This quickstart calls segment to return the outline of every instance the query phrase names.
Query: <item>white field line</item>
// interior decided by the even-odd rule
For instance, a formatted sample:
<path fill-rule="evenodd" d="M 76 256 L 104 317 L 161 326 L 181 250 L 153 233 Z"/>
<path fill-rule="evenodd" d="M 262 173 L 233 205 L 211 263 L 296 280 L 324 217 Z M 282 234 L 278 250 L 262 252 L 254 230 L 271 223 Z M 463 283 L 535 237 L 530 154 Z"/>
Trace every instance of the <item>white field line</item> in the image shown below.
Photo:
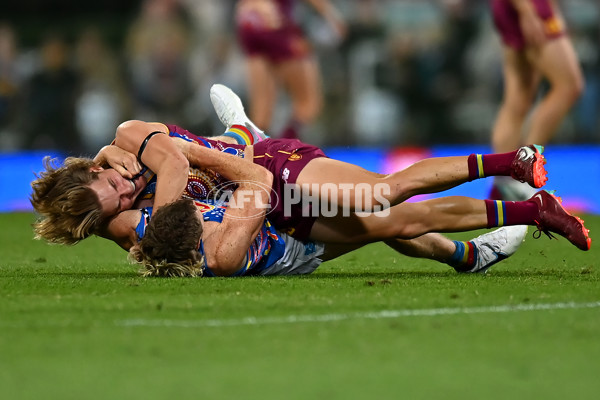
<path fill-rule="evenodd" d="M 330 322 L 360 319 L 390 319 L 408 317 L 479 314 L 486 313 L 504 313 L 530 311 L 600 308 L 600 301 L 596 302 L 580 303 L 573 302 L 541 304 L 525 304 L 462 308 L 442 308 L 420 309 L 388 310 L 368 312 L 344 313 L 305 315 L 292 315 L 280 317 L 248 317 L 237 319 L 211 319 L 185 320 L 163 319 L 128 319 L 115 321 L 115 325 L 129 327 L 164 327 L 189 328 L 248 326 L 255 326 L 320 322 Z"/>

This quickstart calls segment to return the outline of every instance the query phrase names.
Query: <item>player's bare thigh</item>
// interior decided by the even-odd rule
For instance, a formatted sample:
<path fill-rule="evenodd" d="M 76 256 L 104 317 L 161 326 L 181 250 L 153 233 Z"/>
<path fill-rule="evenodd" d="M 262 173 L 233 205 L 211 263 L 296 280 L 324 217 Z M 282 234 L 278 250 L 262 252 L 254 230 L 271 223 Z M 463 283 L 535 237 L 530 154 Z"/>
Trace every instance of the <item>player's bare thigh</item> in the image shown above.
<path fill-rule="evenodd" d="M 530 60 L 530 56 L 523 50 L 516 50 L 510 47 L 504 46 L 503 51 L 504 64 L 503 62 L 505 98 L 507 102 L 509 102 L 519 108 L 528 110 L 534 100 L 541 78 L 540 74 Z"/>
<path fill-rule="evenodd" d="M 419 236 L 427 231 L 423 226 L 422 212 L 426 212 L 428 208 L 416 203 L 404 203 L 378 213 L 353 213 L 345 214 L 340 212 L 330 217 L 319 217 L 315 222 L 310 233 L 310 239 L 327 243 L 350 244 L 364 244 L 384 240 L 397 238 L 408 239 Z"/>
<path fill-rule="evenodd" d="M 328 261 L 334 259 L 350 252 L 358 249 L 364 246 L 364 244 L 325 244 L 325 249 L 323 255 L 319 257 L 322 261 Z"/>
<path fill-rule="evenodd" d="M 386 180 L 387 176 L 369 171 L 356 165 L 328 158 L 322 157 L 311 160 L 302 170 L 299 174 L 296 182 L 302 189 L 304 193 L 312 196 L 321 195 L 321 200 L 326 199 L 340 207 L 345 207 L 354 210 L 357 205 L 363 207 L 358 211 L 370 210 L 370 206 L 389 206 L 389 202 L 385 205 L 379 200 L 394 198 L 400 188 L 391 185 Z"/>
<path fill-rule="evenodd" d="M 532 48 L 527 50 L 527 57 L 529 62 L 555 87 L 562 86 L 568 89 L 572 89 L 577 94 L 582 90 L 584 83 L 583 73 L 582 73 L 575 50 L 570 40 L 566 35 L 561 37 L 549 40 L 540 48 Z"/>

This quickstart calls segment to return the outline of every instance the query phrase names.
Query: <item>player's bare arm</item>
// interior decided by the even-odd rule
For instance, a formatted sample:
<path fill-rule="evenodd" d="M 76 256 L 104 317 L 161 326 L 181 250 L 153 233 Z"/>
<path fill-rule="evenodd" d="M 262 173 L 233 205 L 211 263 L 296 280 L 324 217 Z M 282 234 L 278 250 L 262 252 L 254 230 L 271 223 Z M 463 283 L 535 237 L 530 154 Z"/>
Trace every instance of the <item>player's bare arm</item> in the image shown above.
<path fill-rule="evenodd" d="M 221 160 L 220 170 L 226 176 L 230 173 L 235 175 L 238 186 L 224 215 L 222 222 L 206 233 L 203 240 L 206 264 L 210 266 L 212 272 L 219 276 L 228 276 L 233 274 L 243 266 L 248 249 L 262 227 L 268 205 L 270 194 L 264 187 L 272 187 L 273 176 L 270 171 L 247 160 L 243 160 L 231 155 L 206 149 L 197 146 L 199 150 L 198 155 L 206 155 L 209 164 L 219 159 Z M 213 153 L 218 156 L 213 158 Z M 233 180 L 233 176 L 229 177 Z"/>
<path fill-rule="evenodd" d="M 217 151 L 199 145 L 195 142 L 188 142 L 182 139 L 177 138 L 173 138 L 173 141 L 184 155 L 191 165 L 213 170 L 231 181 L 248 180 L 256 179 L 260 180 L 263 179 L 260 169 L 268 171 L 261 166 L 253 164 L 252 160 L 253 156 L 253 146 L 246 146 L 244 150 L 244 159 L 238 157 L 224 152 Z"/>
<path fill-rule="evenodd" d="M 134 120 L 123 122 L 117 129 L 115 145 L 133 154 L 140 154 L 140 149 L 145 145 L 140 158 L 141 162 L 157 174 L 157 185 L 154 206 L 155 210 L 164 205 L 180 198 L 187 183 L 189 162 L 168 135 L 168 128 L 163 123 L 150 123 Z M 153 132 L 159 132 L 150 137 Z"/>

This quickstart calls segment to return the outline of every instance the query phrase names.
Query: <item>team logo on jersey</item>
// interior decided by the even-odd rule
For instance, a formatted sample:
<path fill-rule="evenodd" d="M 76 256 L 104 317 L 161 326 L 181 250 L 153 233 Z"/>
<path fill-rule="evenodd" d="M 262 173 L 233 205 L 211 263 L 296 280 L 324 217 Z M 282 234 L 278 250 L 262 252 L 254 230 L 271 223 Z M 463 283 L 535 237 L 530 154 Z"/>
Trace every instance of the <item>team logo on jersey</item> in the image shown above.
<path fill-rule="evenodd" d="M 202 202 L 198 201 L 194 201 L 195 204 L 201 213 L 204 213 L 212 210 L 216 208 L 215 205 L 209 204 Z"/>
<path fill-rule="evenodd" d="M 185 190 L 185 195 L 191 198 L 198 199 L 204 199 L 208 198 L 209 193 L 214 190 L 216 186 L 224 180 L 218 174 L 210 170 L 194 168 L 190 168 L 188 175 L 188 181 Z"/>
<path fill-rule="evenodd" d="M 297 161 L 302 159 L 302 155 L 301 154 L 293 153 L 288 157 L 289 162 L 290 161 Z"/>

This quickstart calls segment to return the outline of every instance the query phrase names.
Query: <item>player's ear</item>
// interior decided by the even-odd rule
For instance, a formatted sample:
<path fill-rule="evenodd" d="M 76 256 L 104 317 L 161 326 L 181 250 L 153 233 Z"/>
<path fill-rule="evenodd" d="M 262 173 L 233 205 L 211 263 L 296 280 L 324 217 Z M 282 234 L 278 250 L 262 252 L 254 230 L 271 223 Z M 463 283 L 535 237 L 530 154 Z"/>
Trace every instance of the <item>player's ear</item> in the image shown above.
<path fill-rule="evenodd" d="M 99 166 L 92 166 L 91 168 L 90 166 L 90 171 L 93 172 L 100 172 L 104 170 L 105 169 Z"/>

